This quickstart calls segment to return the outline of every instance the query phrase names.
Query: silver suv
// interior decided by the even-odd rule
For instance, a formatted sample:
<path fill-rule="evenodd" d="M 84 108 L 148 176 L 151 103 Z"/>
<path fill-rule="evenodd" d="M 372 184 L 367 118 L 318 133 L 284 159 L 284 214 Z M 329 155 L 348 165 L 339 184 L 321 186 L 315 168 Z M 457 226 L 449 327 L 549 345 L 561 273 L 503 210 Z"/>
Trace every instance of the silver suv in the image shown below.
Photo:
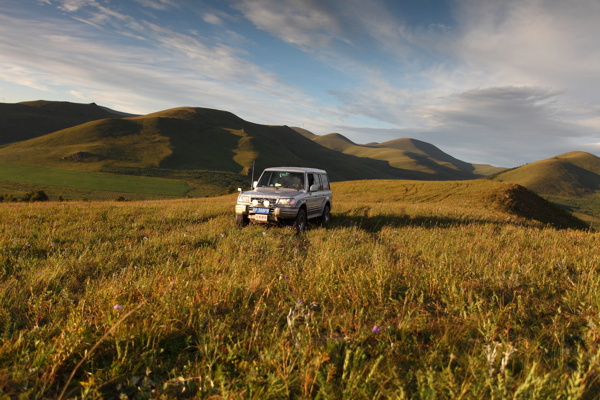
<path fill-rule="evenodd" d="M 332 196 L 330 184 L 326 171 L 320 169 L 293 167 L 273 167 L 264 170 L 258 181 L 254 182 L 252 191 L 240 192 L 235 209 L 237 225 L 246 226 L 250 221 L 262 223 L 292 223 L 297 231 L 305 231 L 309 219 L 320 219 L 323 224 L 328 224 L 331 218 Z"/>

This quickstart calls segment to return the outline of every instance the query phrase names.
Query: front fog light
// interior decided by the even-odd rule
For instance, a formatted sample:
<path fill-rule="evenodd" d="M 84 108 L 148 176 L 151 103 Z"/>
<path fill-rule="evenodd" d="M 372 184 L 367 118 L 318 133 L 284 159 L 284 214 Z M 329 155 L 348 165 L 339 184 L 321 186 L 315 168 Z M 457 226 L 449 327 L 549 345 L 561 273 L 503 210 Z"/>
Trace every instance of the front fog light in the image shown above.
<path fill-rule="evenodd" d="M 263 204 L 265 207 L 269 207 L 270 203 L 270 201 L 266 200 L 264 200 Z"/>

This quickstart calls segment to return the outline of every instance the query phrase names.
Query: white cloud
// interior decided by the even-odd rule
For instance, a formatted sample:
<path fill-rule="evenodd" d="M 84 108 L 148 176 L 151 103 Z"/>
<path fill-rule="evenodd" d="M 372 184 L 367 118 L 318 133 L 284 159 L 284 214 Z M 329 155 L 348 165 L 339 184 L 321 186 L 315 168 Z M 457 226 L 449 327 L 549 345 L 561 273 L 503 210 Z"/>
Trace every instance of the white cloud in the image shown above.
<path fill-rule="evenodd" d="M 18 65 L 0 63 L 0 75 L 5 80 L 12 83 L 44 91 L 48 90 L 48 86 L 44 84 L 42 79 L 39 79 L 39 75 L 34 73 L 28 69 Z"/>
<path fill-rule="evenodd" d="M 135 21 L 130 32 L 146 36 L 145 47 L 110 43 L 105 44 L 95 38 L 93 31 L 84 31 L 78 23 L 30 22 L 0 15 L 0 63 L 3 79 L 49 92 L 62 91 L 77 99 L 96 102 L 118 110 L 134 113 L 146 113 L 184 105 L 211 107 L 228 110 L 260 122 L 281 123 L 298 119 L 294 110 L 309 104 L 310 100 L 300 89 L 280 83 L 276 76 L 243 59 L 243 51 L 230 47 L 208 42 L 197 36 L 178 33 L 154 24 Z"/>
<path fill-rule="evenodd" d="M 178 8 L 180 4 L 176 1 L 172 0 L 133 0 L 137 3 L 143 6 L 151 8 L 157 10 L 166 10 L 170 8 Z"/>
<path fill-rule="evenodd" d="M 332 39 L 344 40 L 341 34 L 341 28 L 338 20 L 326 1 L 306 0 L 302 1 L 286 0 L 243 0 L 236 6 L 244 15 L 248 19 L 259 29 L 266 31 L 287 43 L 298 46 L 306 50 L 326 47 Z"/>
<path fill-rule="evenodd" d="M 569 88 L 570 95 L 589 97 L 590 81 L 600 79 L 600 49 L 597 38 L 600 33 L 600 5 L 597 1 L 579 0 L 571 1 L 533 0 L 521 1 L 514 0 L 506 2 L 476 1 L 461 2 L 462 20 L 464 24 L 464 35 L 456 46 L 466 64 L 473 69 L 485 71 L 499 84 L 534 85 Z M 599 94 L 595 91 L 594 97 L 598 99 Z"/>
<path fill-rule="evenodd" d="M 58 8 L 68 12 L 75 12 L 84 7 L 89 6 L 93 6 L 97 4 L 95 0 L 59 0 L 58 3 L 59 3 Z"/>
<path fill-rule="evenodd" d="M 202 17 L 203 21 L 212 25 L 217 25 L 219 26 L 223 24 L 223 22 L 221 18 L 216 15 L 212 13 L 204 13 Z"/>

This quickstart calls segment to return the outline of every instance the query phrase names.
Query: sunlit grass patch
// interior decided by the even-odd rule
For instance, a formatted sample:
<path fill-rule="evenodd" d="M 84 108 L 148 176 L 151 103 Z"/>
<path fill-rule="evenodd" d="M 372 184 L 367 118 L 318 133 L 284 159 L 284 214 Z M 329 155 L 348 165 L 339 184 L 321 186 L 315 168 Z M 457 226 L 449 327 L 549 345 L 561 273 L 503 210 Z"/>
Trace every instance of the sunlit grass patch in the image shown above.
<path fill-rule="evenodd" d="M 2 204 L 0 208 L 0 364 L 0 390 L 8 395 L 36 398 L 79 397 L 136 397 L 315 398 L 508 398 L 592 398 L 597 389 L 600 313 L 599 234 L 581 230 L 557 230 L 484 203 L 435 199 L 415 201 L 415 197 L 395 197 L 391 185 L 377 199 L 343 187 L 334 193 L 333 222 L 325 229 L 313 223 L 303 236 L 288 228 L 254 225 L 240 230 L 233 220 L 234 195 L 209 199 L 133 202 L 81 202 L 34 204 Z"/>

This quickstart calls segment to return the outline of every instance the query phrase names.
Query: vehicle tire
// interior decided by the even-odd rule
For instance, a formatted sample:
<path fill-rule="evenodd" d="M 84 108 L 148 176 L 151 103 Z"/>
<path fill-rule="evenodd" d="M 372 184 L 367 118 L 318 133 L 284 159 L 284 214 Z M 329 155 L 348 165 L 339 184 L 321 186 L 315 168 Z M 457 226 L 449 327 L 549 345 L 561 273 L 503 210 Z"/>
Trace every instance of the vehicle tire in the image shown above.
<path fill-rule="evenodd" d="M 307 216 L 305 208 L 301 208 L 298 212 L 294 222 L 294 226 L 295 230 L 299 233 L 305 231 L 307 227 Z"/>
<path fill-rule="evenodd" d="M 236 224 L 240 227 L 244 227 L 248 225 L 249 224 L 249 220 L 248 216 L 244 215 L 236 215 Z"/>
<path fill-rule="evenodd" d="M 326 226 L 330 223 L 331 219 L 331 209 L 329 204 L 326 204 L 324 208 L 323 213 L 321 217 L 321 224 L 322 226 Z"/>

